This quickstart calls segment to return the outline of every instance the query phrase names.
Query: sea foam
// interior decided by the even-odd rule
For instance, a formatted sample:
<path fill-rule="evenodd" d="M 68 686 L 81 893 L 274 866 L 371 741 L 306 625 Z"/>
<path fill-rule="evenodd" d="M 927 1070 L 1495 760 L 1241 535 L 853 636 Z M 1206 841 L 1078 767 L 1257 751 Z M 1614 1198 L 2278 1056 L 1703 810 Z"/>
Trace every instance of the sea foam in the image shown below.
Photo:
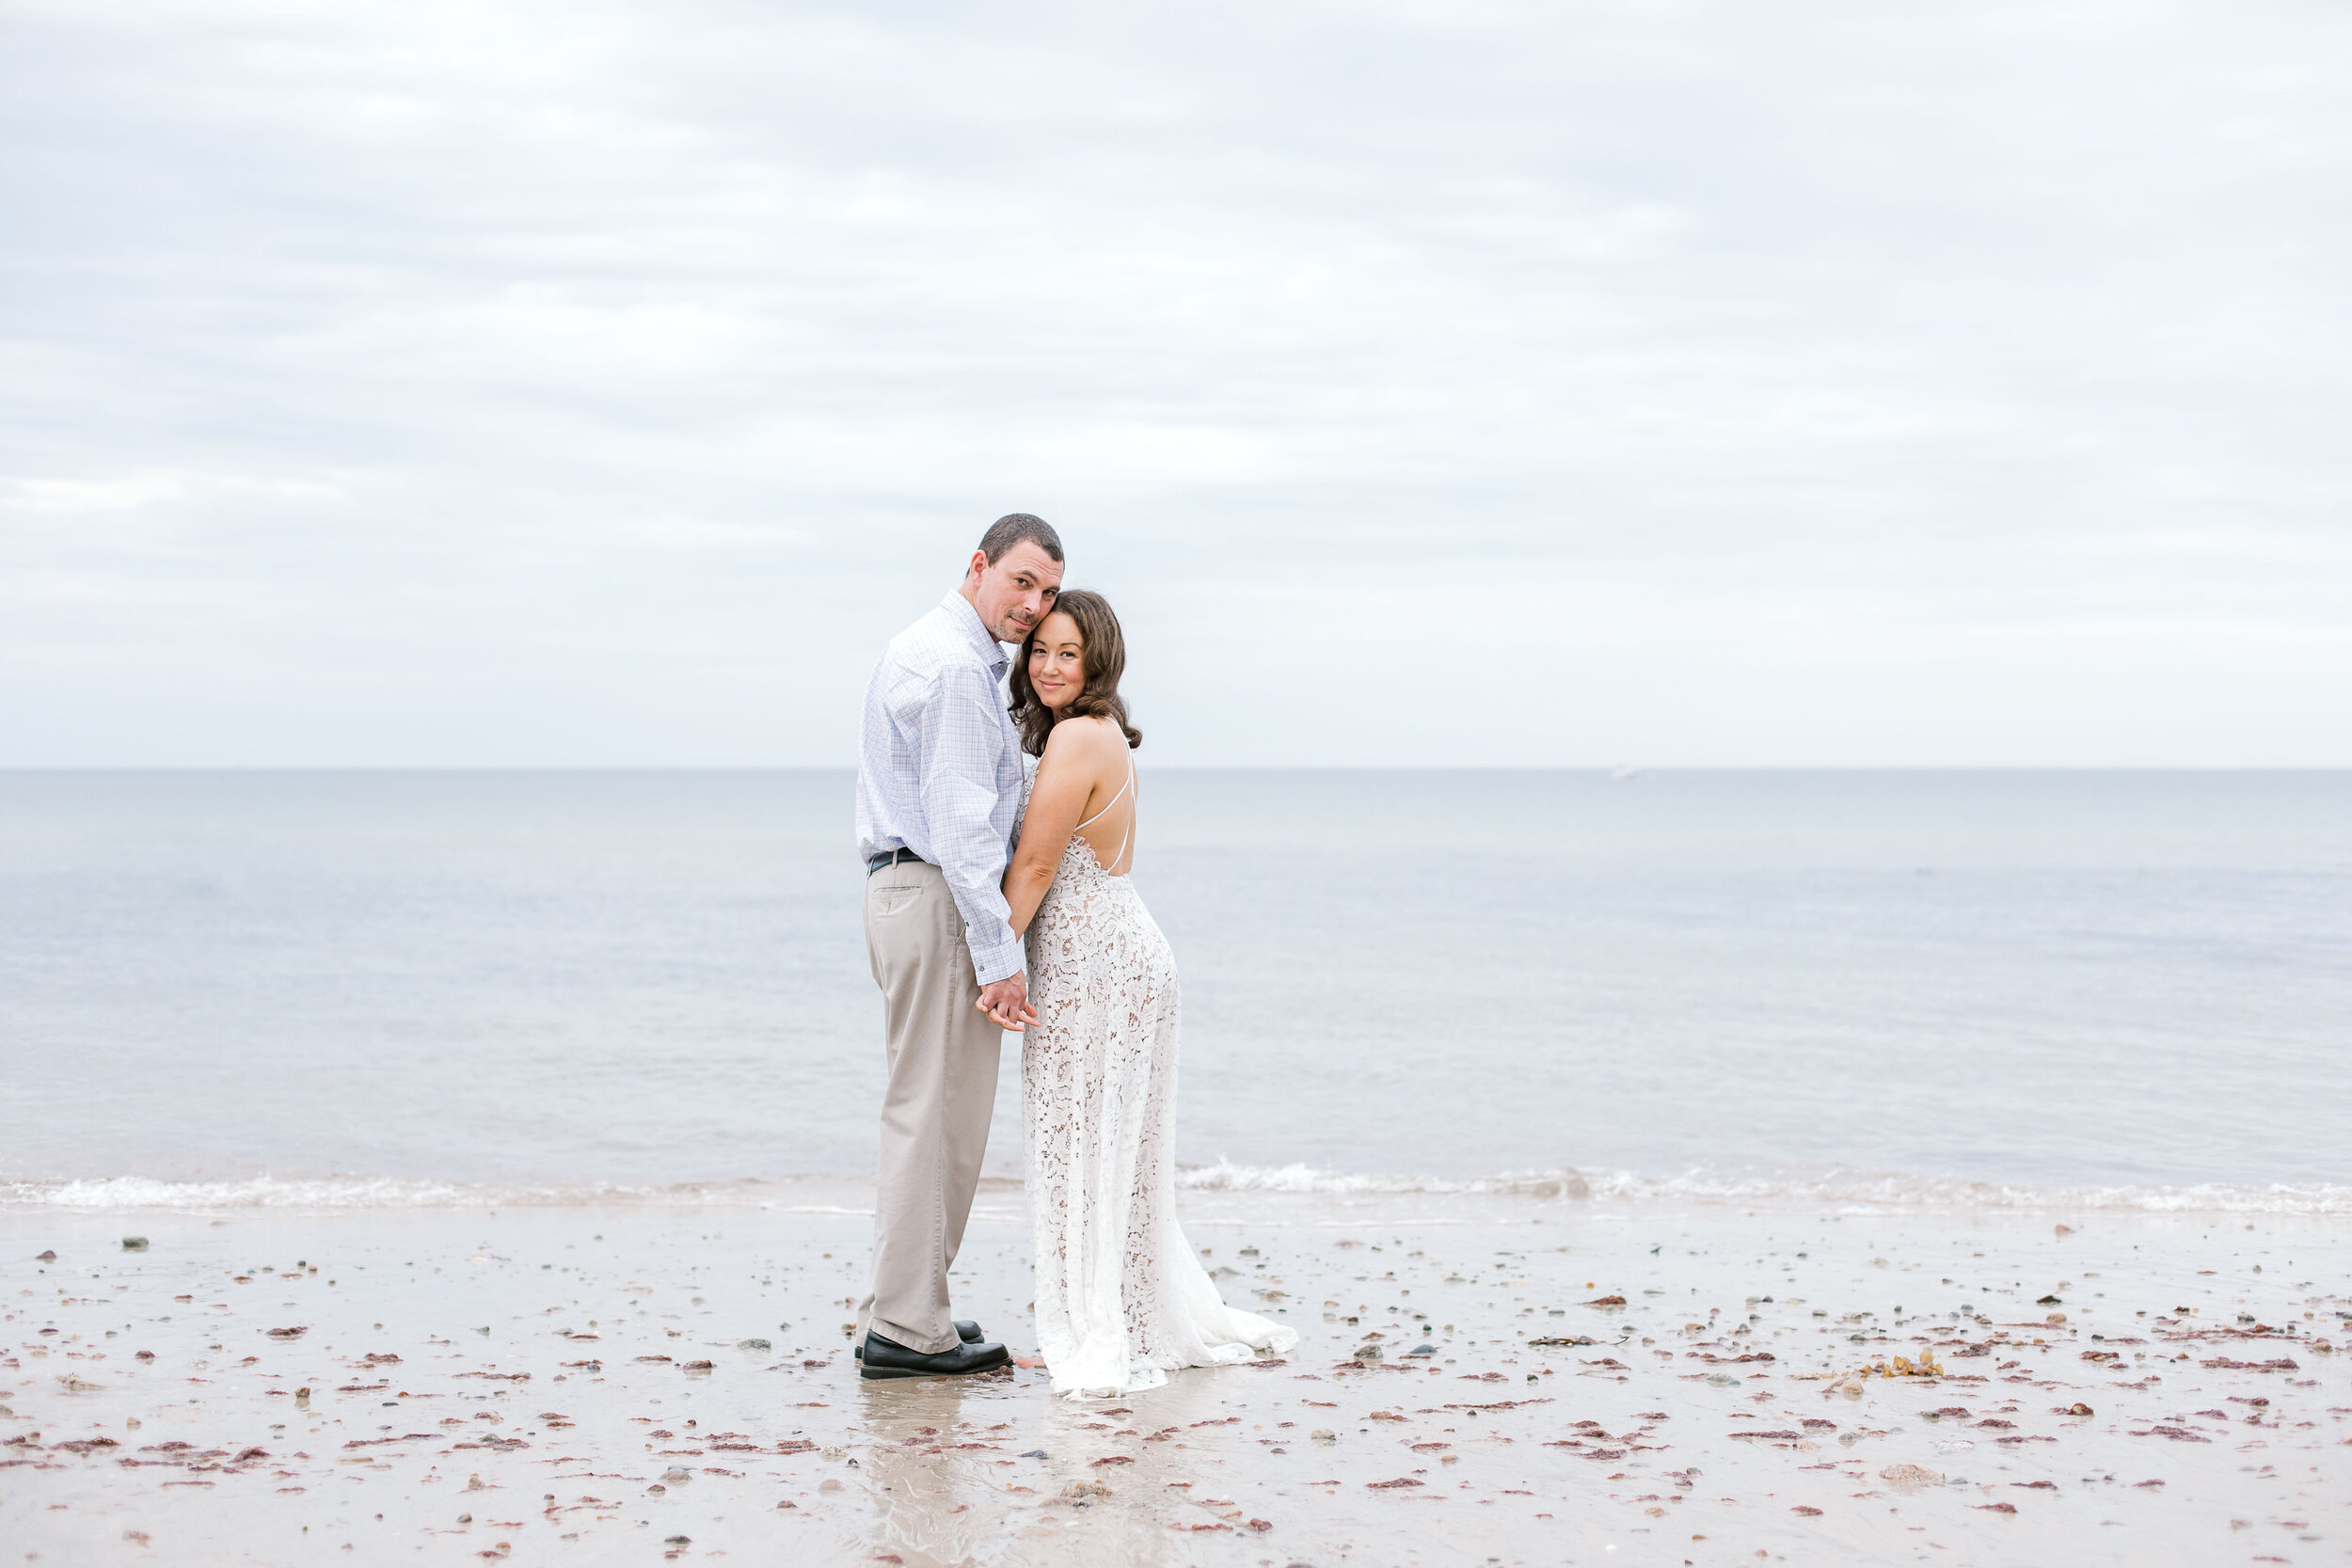
<path fill-rule="evenodd" d="M 2029 1185 L 1889 1173 L 1821 1172 L 1748 1174 L 1695 1171 L 1665 1176 L 1568 1166 L 1467 1177 L 1331 1170 L 1302 1164 L 1253 1165 L 1223 1162 L 1178 1169 L 1175 1184 L 1184 1192 L 1348 1202 L 1408 1196 L 1477 1198 L 1548 1207 L 1585 1204 L 1752 1204 L 1856 1211 L 2025 1210 L 2352 1216 L 2352 1185 L 2327 1183 L 2136 1185 Z M 264 1175 L 227 1180 L 176 1181 L 132 1176 L 94 1180 L 0 1181 L 0 1206 L 90 1210 L 469 1210 L 520 1207 L 763 1208 L 794 1212 L 854 1214 L 869 1183 L 837 1175 L 649 1185 L 597 1183 L 501 1184 L 346 1176 L 287 1178 Z M 999 1192 L 1018 1189 L 1017 1182 L 994 1178 L 985 1185 Z"/>

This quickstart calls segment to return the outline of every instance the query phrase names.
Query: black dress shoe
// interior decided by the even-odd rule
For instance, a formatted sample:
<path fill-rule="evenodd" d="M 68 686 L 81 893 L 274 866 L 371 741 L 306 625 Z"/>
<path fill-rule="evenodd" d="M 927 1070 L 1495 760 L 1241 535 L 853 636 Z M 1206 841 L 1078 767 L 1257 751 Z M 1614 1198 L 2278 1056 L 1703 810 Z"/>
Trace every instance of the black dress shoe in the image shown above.
<path fill-rule="evenodd" d="M 961 1342 L 948 1350 L 932 1355 L 917 1353 L 870 1332 L 862 1349 L 860 1376 L 866 1379 L 911 1378 L 966 1375 L 993 1370 L 1009 1364 L 1010 1356 L 1004 1345 L 988 1342 Z"/>
<path fill-rule="evenodd" d="M 957 1320 L 952 1323 L 962 1344 L 977 1344 L 984 1341 L 984 1333 L 980 1325 L 975 1321 Z M 863 1345 L 853 1348 L 853 1360 L 863 1360 Z"/>

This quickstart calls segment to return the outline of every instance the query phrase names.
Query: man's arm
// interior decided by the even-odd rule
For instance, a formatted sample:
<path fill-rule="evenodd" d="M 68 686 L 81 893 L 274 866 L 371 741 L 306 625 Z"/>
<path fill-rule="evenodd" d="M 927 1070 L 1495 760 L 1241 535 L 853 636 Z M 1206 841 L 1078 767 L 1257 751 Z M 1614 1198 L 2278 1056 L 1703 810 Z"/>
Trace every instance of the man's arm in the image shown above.
<path fill-rule="evenodd" d="M 918 724 L 918 784 L 937 861 L 963 919 L 977 982 L 985 990 L 1024 974 L 1023 944 L 1009 925 L 1009 909 L 1000 887 L 1009 849 L 991 817 L 998 804 L 995 752 L 1002 745 L 996 689 L 982 670 L 952 664 L 939 673 Z"/>

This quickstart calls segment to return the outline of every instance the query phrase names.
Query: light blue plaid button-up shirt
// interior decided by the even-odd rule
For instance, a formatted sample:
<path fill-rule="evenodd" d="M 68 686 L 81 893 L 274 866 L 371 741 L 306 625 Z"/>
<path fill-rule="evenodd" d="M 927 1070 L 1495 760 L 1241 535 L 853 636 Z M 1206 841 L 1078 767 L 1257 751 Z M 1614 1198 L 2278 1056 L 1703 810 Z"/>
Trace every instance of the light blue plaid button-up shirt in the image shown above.
<path fill-rule="evenodd" d="M 940 867 L 963 919 L 977 979 L 983 986 L 1024 971 L 1024 945 L 1012 930 L 1001 883 L 1009 859 L 1024 768 L 1021 744 L 1001 688 L 1010 659 L 960 592 L 949 592 L 936 608 L 891 641 L 869 683 L 864 707 L 855 823 L 861 854 L 866 859 L 904 847 Z"/>

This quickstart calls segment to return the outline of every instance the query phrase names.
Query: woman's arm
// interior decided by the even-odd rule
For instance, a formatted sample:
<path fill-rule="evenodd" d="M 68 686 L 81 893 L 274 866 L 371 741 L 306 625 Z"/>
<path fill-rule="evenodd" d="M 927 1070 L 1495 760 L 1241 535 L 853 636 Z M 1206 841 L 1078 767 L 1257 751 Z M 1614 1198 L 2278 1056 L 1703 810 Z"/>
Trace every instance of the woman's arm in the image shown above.
<path fill-rule="evenodd" d="M 1083 721 L 1059 722 L 1049 735 L 1040 763 L 1019 842 L 1006 872 L 1003 886 L 1013 931 L 1024 935 L 1056 875 L 1064 851 L 1097 791 L 1101 748 L 1096 722 Z"/>

